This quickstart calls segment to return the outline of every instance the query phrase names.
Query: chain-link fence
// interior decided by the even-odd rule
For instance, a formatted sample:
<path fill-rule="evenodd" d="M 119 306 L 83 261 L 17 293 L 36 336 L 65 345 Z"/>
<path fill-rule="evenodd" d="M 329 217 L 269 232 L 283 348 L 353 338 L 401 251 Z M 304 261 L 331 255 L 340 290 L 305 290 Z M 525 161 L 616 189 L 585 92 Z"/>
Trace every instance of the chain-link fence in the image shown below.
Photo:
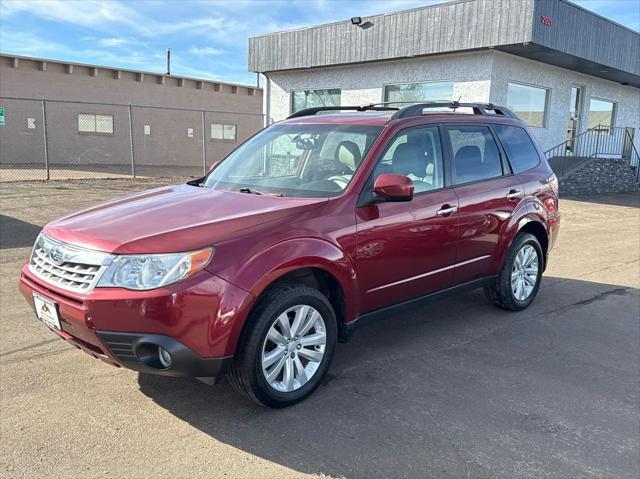
<path fill-rule="evenodd" d="M 210 165 L 222 159 L 243 141 L 263 126 L 263 115 L 258 112 L 253 113 L 126 104 L 98 103 L 42 99 L 0 97 L 0 104 L 4 109 L 4 123 L 0 123 L 0 181 L 134 177 L 154 177 L 199 176 L 206 172 Z"/>

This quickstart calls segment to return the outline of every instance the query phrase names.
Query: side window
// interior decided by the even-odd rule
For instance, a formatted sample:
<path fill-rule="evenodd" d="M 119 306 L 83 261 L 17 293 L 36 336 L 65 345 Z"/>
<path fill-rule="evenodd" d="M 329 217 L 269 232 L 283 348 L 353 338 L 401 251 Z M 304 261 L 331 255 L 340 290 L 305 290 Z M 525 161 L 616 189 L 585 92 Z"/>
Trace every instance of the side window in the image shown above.
<path fill-rule="evenodd" d="M 515 174 L 520 173 L 530 169 L 538 165 L 540 161 L 538 155 L 538 153 L 525 130 L 519 127 L 495 124 L 494 128 L 507 154 L 508 159 Z"/>
<path fill-rule="evenodd" d="M 453 126 L 447 128 L 453 157 L 453 174 L 454 184 L 461 184 L 498 177 L 503 174 L 499 150 L 488 127 L 472 125 L 474 126 Z"/>
<path fill-rule="evenodd" d="M 411 178 L 414 184 L 414 190 L 416 194 L 441 188 L 443 187 L 443 164 L 440 138 L 438 128 L 431 126 L 420 126 L 406 129 L 398 133 L 385 150 L 374 170 L 375 177 L 385 173 L 398 174 Z"/>

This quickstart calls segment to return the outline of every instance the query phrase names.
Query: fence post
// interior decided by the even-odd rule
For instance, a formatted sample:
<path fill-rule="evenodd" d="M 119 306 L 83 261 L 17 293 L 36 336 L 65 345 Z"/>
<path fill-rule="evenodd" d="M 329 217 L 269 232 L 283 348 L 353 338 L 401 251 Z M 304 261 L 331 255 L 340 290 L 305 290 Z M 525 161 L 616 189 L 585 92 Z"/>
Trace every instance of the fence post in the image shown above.
<path fill-rule="evenodd" d="M 130 101 L 128 106 L 129 128 L 130 151 L 131 161 L 131 174 L 134 179 L 136 177 L 135 168 L 134 149 L 133 138 L 132 115 L 132 106 Z"/>
<path fill-rule="evenodd" d="M 206 175 L 207 171 L 206 156 L 206 151 L 205 128 L 205 114 L 204 109 L 201 113 L 202 138 L 202 151 L 203 171 L 203 175 Z"/>
<path fill-rule="evenodd" d="M 45 166 L 46 172 L 46 180 L 50 180 L 50 173 L 48 155 L 48 142 L 47 135 L 46 112 L 46 107 L 45 100 L 44 96 L 41 103 L 42 105 L 43 131 L 44 155 Z"/>
<path fill-rule="evenodd" d="M 600 124 L 598 124 L 598 126 L 596 128 L 596 147 L 595 151 L 594 156 L 596 159 L 598 157 L 598 153 L 600 140 Z"/>

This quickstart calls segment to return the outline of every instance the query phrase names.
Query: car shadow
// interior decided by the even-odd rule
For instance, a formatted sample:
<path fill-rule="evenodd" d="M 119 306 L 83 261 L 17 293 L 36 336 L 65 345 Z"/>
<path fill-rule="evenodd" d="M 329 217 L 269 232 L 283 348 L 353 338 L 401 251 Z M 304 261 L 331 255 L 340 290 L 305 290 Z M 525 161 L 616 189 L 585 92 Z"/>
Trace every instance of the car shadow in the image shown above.
<path fill-rule="evenodd" d="M 238 395 L 226 382 L 212 387 L 191 379 L 139 375 L 139 389 L 160 406 L 216 440 L 300 472 L 352 477 L 534 477 L 538 476 L 577 477 L 597 472 L 602 475 L 625 476 L 635 471 L 638 452 L 638 388 L 640 291 L 636 288 L 546 277 L 537 299 L 528 310 L 514 314 L 487 305 L 480 290 L 418 308 L 358 330 L 348 344 L 340 344 L 326 380 L 307 400 L 286 409 L 276 410 L 260 407 Z"/>
<path fill-rule="evenodd" d="M 42 228 L 41 226 L 25 222 L 9 216 L 4 215 L 0 215 L 0 249 L 4 249 L 25 247 L 29 247 L 33 245 Z"/>

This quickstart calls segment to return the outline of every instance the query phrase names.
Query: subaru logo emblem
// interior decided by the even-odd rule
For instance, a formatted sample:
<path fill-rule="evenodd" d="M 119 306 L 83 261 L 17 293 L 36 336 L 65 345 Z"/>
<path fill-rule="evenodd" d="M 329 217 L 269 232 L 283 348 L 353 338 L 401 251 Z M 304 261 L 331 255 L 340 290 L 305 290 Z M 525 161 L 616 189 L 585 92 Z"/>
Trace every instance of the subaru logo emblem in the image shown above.
<path fill-rule="evenodd" d="M 58 246 L 51 249 L 48 255 L 50 259 L 55 265 L 59 266 L 65 262 L 65 256 L 63 250 Z"/>

